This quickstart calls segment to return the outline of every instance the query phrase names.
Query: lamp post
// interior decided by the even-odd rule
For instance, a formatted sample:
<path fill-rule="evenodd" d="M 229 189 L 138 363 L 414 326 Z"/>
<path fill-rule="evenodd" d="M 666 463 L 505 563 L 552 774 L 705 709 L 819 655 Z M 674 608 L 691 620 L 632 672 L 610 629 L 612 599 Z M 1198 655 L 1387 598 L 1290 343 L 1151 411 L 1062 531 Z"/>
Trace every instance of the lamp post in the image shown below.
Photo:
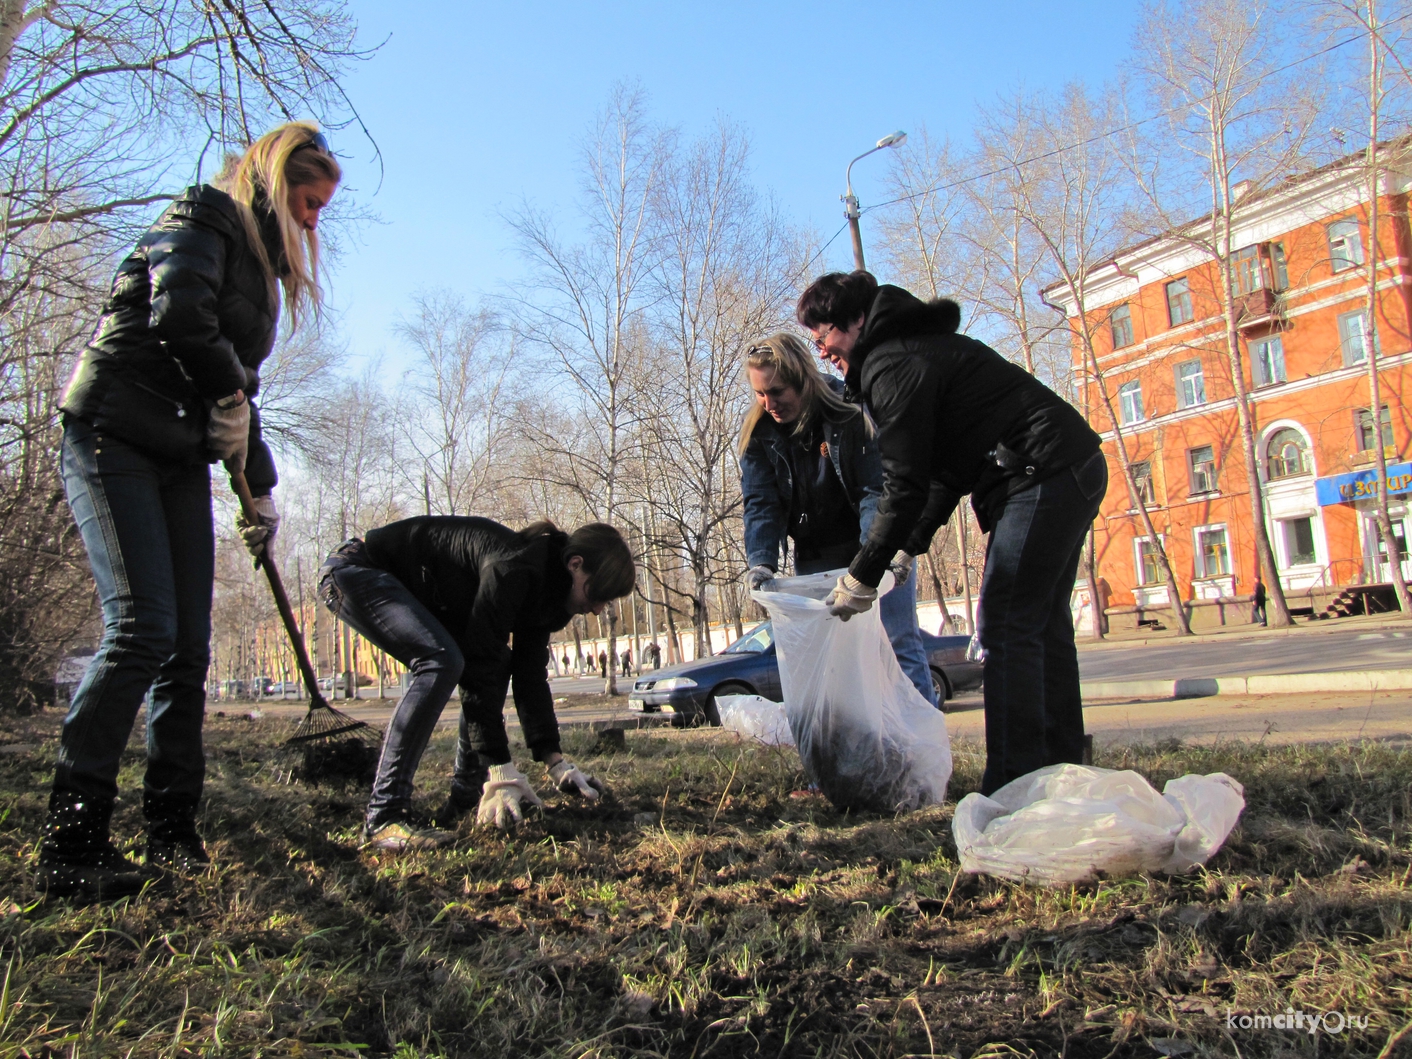
<path fill-rule="evenodd" d="M 859 221 L 860 213 L 858 201 L 851 186 L 851 168 L 856 162 L 881 149 L 900 146 L 906 143 L 907 134 L 900 130 L 878 140 L 875 147 L 854 158 L 849 164 L 846 171 L 846 192 L 842 199 L 845 205 L 845 214 L 850 228 L 856 269 L 863 270 L 865 265 Z"/>

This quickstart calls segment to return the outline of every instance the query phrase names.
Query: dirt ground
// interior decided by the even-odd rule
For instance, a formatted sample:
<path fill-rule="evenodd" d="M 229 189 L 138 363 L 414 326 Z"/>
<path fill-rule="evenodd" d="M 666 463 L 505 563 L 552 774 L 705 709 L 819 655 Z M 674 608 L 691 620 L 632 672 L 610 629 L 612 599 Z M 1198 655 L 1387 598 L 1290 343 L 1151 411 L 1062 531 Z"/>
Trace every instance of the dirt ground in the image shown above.
<path fill-rule="evenodd" d="M 209 872 L 147 897 L 100 906 L 36 900 L 29 879 L 56 749 L 57 710 L 0 731 L 0 1057 L 328 1056 L 694 1059 L 775 1056 L 853 1059 L 1060 1057 L 1066 1059 L 1393 1056 L 1412 1041 L 1411 748 L 1372 740 L 1282 746 L 1241 740 L 1136 747 L 1100 739 L 1098 765 L 1139 770 L 1157 784 L 1182 773 L 1225 771 L 1245 784 L 1247 812 L 1208 868 L 1185 876 L 1138 875 L 1050 891 L 961 873 L 950 828 L 953 805 L 979 782 L 982 746 L 959 736 L 948 804 L 901 815 L 841 814 L 805 787 L 795 754 L 750 744 L 725 731 L 629 731 L 624 749 L 607 749 L 587 730 L 567 733 L 566 751 L 615 790 L 609 802 L 592 807 L 546 791 L 547 810 L 508 836 L 463 824 L 454 849 L 395 857 L 358 847 L 363 792 L 290 785 L 279 748 L 288 719 L 210 718 L 207 731 L 208 781 L 200 823 L 215 861 Z M 1228 1018 L 1256 1019 L 1291 1007 L 1366 1019 L 1356 1031 L 1314 1034 L 1228 1027 Z M 140 851 L 141 732 L 124 755 L 116 835 Z M 417 780 L 426 805 L 445 795 L 455 732 L 439 730 Z M 1149 705 L 1113 706 L 1113 731 L 1133 730 L 1123 715 Z M 980 721 L 974 706 L 954 715 L 953 731 Z M 543 769 L 517 755 L 543 792 Z M 1219 712 L 1223 703 L 1171 704 Z"/>

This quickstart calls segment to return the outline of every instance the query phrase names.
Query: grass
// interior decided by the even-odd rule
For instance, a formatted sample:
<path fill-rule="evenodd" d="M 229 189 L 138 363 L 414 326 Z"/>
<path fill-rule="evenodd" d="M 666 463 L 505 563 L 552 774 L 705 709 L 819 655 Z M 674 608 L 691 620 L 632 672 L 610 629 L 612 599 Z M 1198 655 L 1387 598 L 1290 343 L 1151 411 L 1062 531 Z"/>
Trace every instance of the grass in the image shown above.
<path fill-rule="evenodd" d="M 1113 879 L 1056 892 L 959 874 L 947 806 L 895 817 L 841 816 L 803 786 L 794 753 L 744 745 L 725 732 L 630 731 L 627 752 L 597 754 L 588 734 L 569 733 L 567 752 L 614 787 L 613 803 L 590 808 L 554 795 L 545 814 L 511 836 L 463 828 L 457 848 L 436 854 L 368 855 L 355 845 L 362 807 L 357 793 L 280 785 L 273 750 L 287 726 L 233 719 L 208 721 L 208 785 L 201 823 L 217 867 L 169 892 L 102 906 L 35 901 L 29 876 L 54 760 L 57 715 L 9 723 L 0 764 L 0 1056 L 681 1056 L 1203 1056 L 1391 1056 L 1412 1050 L 1411 750 L 1386 745 L 1099 748 L 1099 765 L 1137 768 L 1158 784 L 1186 772 L 1226 771 L 1246 784 L 1247 816 L 1207 869 L 1188 876 Z M 1239 1019 L 1290 1009 L 1367 1017 L 1367 1027 L 1338 1033 L 1239 1028 Z M 114 832 L 137 846 L 140 756 L 129 752 Z M 419 776 L 428 803 L 444 795 L 453 744 L 439 732 Z M 956 746 L 955 798 L 975 788 L 982 763 L 975 746 Z M 536 786 L 547 787 L 541 767 L 528 766 Z"/>

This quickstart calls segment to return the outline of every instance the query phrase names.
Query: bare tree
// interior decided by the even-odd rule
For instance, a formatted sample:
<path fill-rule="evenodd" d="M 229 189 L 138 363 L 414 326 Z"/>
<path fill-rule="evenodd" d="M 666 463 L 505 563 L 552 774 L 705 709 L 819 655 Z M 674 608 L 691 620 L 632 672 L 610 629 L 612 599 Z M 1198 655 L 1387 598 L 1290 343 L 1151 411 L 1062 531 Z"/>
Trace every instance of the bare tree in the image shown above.
<path fill-rule="evenodd" d="M 1187 0 L 1175 11 L 1162 1 L 1145 7 L 1143 23 L 1153 31 L 1140 34 L 1139 68 L 1165 121 L 1158 139 L 1131 165 L 1151 209 L 1156 211 L 1168 237 L 1202 252 L 1214 267 L 1218 289 L 1210 293 L 1223 321 L 1222 341 L 1237 413 L 1256 553 L 1270 599 L 1272 626 L 1292 624 L 1269 537 L 1255 435 L 1254 414 L 1247 387 L 1239 330 L 1242 309 L 1237 303 L 1233 235 L 1240 200 L 1255 191 L 1269 188 L 1306 164 L 1310 133 L 1319 110 L 1310 79 L 1280 66 L 1280 16 L 1265 0 Z M 1186 222 L 1192 200 L 1184 188 L 1202 187 L 1208 212 L 1200 221 Z"/>
<path fill-rule="evenodd" d="M 660 250 L 652 279 L 650 369 L 641 374 L 637 404 L 651 413 L 642 424 L 645 489 L 640 499 L 653 509 L 656 525 L 674 538 L 665 544 L 681 552 L 691 573 L 690 600 L 699 656 L 710 652 L 708 590 L 714 581 L 719 595 L 722 578 L 732 579 L 727 532 L 736 529 L 741 495 L 733 445 L 750 396 L 742 375 L 748 344 L 785 323 L 790 286 L 780 279 L 798 272 L 802 259 L 798 244 L 771 209 L 760 204 L 747 181 L 748 143 L 739 129 L 721 123 L 712 134 L 669 158 L 654 204 L 655 240 Z"/>
<path fill-rule="evenodd" d="M 179 0 L 134 4 L 111 1 L 22 3 L 0 2 L 0 498 L 0 706 L 31 705 L 49 696 L 44 688 L 57 656 L 81 634 L 92 612 L 87 571 L 54 468 L 58 393 L 73 355 L 97 319 L 111 268 L 111 257 L 175 190 L 199 171 L 203 152 L 215 163 L 226 146 L 242 145 L 273 114 L 312 113 L 332 127 L 356 118 L 337 83 L 342 70 L 357 57 L 353 24 L 339 0 L 232 0 L 215 5 Z"/>
<path fill-rule="evenodd" d="M 1079 86 L 1067 87 L 1059 104 L 1019 98 L 982 118 L 982 126 L 997 144 L 1007 143 L 1003 133 L 1022 112 L 1035 137 L 1028 143 L 1010 143 L 1014 156 L 1005 160 L 1013 173 L 1011 189 L 1015 206 L 1043 246 L 1055 285 L 1061 287 L 1073 306 L 1068 318 L 1081 352 L 1088 385 L 1096 392 L 1108 419 L 1130 502 L 1151 543 L 1170 598 L 1173 615 L 1181 635 L 1190 635 L 1190 624 L 1165 548 L 1136 484 L 1126 438 L 1097 352 L 1095 337 L 1107 318 L 1088 311 L 1087 282 L 1091 269 L 1109 258 L 1123 232 L 1120 224 L 1126 183 L 1120 161 L 1104 132 L 1116 125 L 1117 102 L 1110 96 L 1095 101 Z M 1092 560 L 1086 566 L 1092 604 L 1097 614 L 1100 600 Z"/>
<path fill-rule="evenodd" d="M 1391 523 L 1387 485 L 1387 463 L 1381 428 L 1382 386 L 1379 363 L 1379 272 L 1383 265 L 1380 237 L 1380 196 L 1387 171 L 1380 141 L 1384 111 L 1392 91 L 1385 72 L 1389 54 L 1395 54 L 1394 44 L 1405 42 L 1406 29 L 1387 27 L 1387 19 L 1380 17 L 1378 0 L 1323 0 L 1323 6 L 1339 28 L 1356 27 L 1365 39 L 1367 59 L 1365 100 L 1369 139 L 1363 155 L 1368 201 L 1369 250 L 1366 263 L 1365 327 L 1361 336 L 1368 380 L 1370 414 L 1375 435 L 1373 447 L 1377 483 L 1375 507 L 1376 524 L 1386 552 L 1397 602 L 1402 613 L 1412 613 L 1412 605 L 1402 567 L 1403 556 Z"/>
<path fill-rule="evenodd" d="M 397 331 L 416 351 L 419 359 L 404 377 L 397 418 L 404 442 L 417 458 L 406 465 L 411 471 L 410 490 L 422 493 L 429 509 L 446 514 L 470 514 L 489 506 L 499 490 L 504 451 L 511 431 L 517 382 L 516 350 L 510 334 L 490 311 L 472 311 L 459 296 L 444 291 L 416 296 L 414 316 L 398 324 Z"/>
<path fill-rule="evenodd" d="M 670 137 L 648 125 L 641 91 L 619 86 L 597 123 L 584 152 L 583 218 L 588 233 L 582 245 L 565 244 L 545 215 L 525 209 L 510 221 L 536 273 L 514 304 L 519 333 L 545 359 L 551 392 L 573 406 L 581 425 L 572 448 L 556 437 L 541 433 L 535 440 L 556 464 L 573 469 L 562 483 L 576 489 L 582 503 L 595 516 L 611 523 L 624 499 L 622 486 L 641 412 L 632 403 L 629 379 L 638 361 L 632 338 L 643 333 L 640 319 L 645 307 L 644 286 L 656 259 L 652 241 L 652 212 Z M 615 649 L 616 607 L 608 607 L 609 651 Z M 608 694 L 618 692 L 612 667 L 605 682 Z"/>

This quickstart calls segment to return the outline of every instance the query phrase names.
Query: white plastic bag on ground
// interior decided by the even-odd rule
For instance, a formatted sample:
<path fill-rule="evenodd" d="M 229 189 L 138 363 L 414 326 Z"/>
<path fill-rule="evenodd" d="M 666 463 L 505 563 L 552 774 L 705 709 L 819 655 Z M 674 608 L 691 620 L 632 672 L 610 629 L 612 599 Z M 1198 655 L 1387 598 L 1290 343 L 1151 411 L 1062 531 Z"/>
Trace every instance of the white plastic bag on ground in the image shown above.
<path fill-rule="evenodd" d="M 783 704 L 755 695 L 718 696 L 717 705 L 722 727 L 769 745 L 795 745 Z"/>
<path fill-rule="evenodd" d="M 932 706 L 902 673 L 880 619 L 877 605 L 845 622 L 830 615 L 824 600 L 843 571 L 774 580 L 751 594 L 771 615 L 788 720 L 806 773 L 837 808 L 898 811 L 942 802 L 953 767 L 944 715 Z M 880 595 L 893 585 L 890 573 L 879 587 Z"/>
<path fill-rule="evenodd" d="M 1139 773 L 1065 764 L 1041 768 L 1000 788 L 988 797 L 973 792 L 959 802 L 952 827 L 963 871 L 1056 887 L 1091 879 L 1100 871 L 1114 877 L 1144 872 L 1182 873 L 1206 862 L 1227 838 L 1244 807 L 1243 785 L 1225 774 L 1189 775 L 1168 781 L 1161 796 Z"/>

